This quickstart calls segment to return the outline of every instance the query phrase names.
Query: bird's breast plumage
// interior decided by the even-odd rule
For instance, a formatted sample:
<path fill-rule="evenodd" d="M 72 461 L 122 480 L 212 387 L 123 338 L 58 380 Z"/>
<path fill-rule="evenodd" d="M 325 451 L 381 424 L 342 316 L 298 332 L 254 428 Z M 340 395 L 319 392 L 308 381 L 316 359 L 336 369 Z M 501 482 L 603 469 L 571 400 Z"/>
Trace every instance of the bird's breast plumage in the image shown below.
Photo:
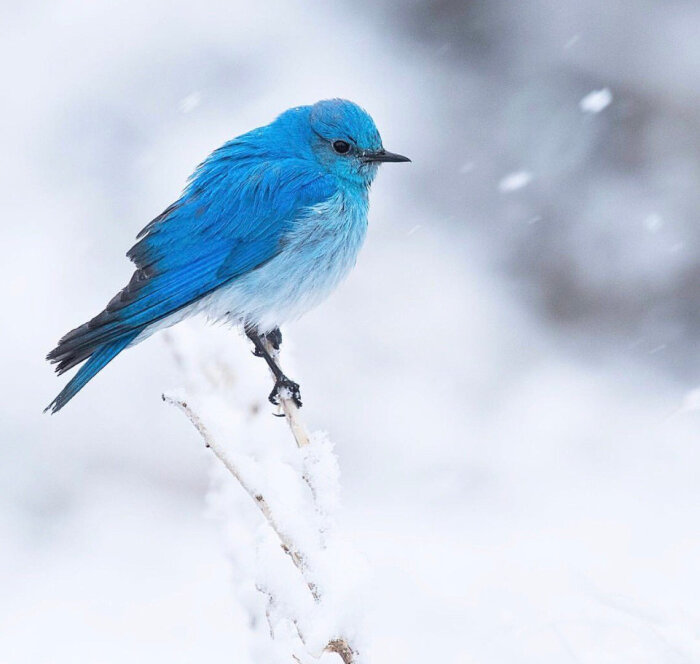
<path fill-rule="evenodd" d="M 326 199 L 302 212 L 280 240 L 279 253 L 263 265 L 236 279 L 203 299 L 198 309 L 217 319 L 227 318 L 232 321 L 255 325 L 262 331 L 270 330 L 287 321 L 295 319 L 318 304 L 337 286 L 353 267 L 365 237 L 367 227 L 368 195 L 366 188 L 346 188 L 341 186 Z"/>

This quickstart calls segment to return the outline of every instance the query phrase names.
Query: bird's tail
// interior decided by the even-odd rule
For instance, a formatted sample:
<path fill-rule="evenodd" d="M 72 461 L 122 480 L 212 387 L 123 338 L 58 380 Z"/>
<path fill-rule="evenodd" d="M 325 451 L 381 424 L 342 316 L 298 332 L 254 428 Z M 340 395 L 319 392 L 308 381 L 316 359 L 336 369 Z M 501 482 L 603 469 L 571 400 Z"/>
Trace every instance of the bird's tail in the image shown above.
<path fill-rule="evenodd" d="M 44 411 L 55 413 L 68 403 L 91 379 L 134 340 L 141 331 L 136 331 L 128 334 L 116 340 L 99 345 L 89 356 L 86 362 L 58 395 Z"/>

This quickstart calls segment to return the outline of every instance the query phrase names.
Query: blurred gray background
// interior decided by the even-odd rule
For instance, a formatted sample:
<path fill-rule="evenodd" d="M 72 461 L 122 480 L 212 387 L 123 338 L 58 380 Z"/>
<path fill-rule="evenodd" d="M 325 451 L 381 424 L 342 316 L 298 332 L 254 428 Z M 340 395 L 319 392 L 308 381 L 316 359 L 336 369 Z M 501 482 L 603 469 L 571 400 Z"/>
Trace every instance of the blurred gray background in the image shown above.
<path fill-rule="evenodd" d="M 40 413 L 62 385 L 42 358 L 64 332 L 96 314 L 131 274 L 124 254 L 139 229 L 175 199 L 193 167 L 223 141 L 269 121 L 287 107 L 340 95 L 360 103 L 373 115 L 388 148 L 411 156 L 412 165 L 383 169 L 373 188 L 369 238 L 355 272 L 332 299 L 286 331 L 286 353 L 304 390 L 306 419 L 334 439 L 343 474 L 343 524 L 376 575 L 368 596 L 367 652 L 378 662 L 700 662 L 699 473 L 700 194 L 700 4 L 692 0 L 484 0 L 242 3 L 207 0 L 200 2 L 3 2 L 0 12 L 3 261 L 5 309 L 0 328 L 2 447 L 0 470 L 0 662 L 251 662 L 245 615 L 238 607 L 218 522 L 204 517 L 210 459 L 184 421 L 160 403 L 160 392 L 184 383 L 167 345 L 159 335 L 122 356 L 56 418 Z M 264 405 L 266 376 L 239 335 L 197 321 L 187 327 L 189 343 L 220 349 L 238 366 L 244 398 Z"/>

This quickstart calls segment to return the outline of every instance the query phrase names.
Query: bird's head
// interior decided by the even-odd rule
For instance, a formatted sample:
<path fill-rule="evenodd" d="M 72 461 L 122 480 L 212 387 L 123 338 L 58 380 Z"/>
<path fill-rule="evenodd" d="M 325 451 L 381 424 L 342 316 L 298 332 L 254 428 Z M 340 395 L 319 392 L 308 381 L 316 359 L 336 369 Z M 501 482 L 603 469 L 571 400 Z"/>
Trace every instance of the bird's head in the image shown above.
<path fill-rule="evenodd" d="M 366 184 L 370 184 L 376 174 L 378 165 L 383 162 L 406 162 L 411 160 L 406 157 L 384 150 L 380 135 L 371 116 L 356 104 L 342 99 L 333 99 L 318 102 L 311 107 L 309 118 L 312 131 L 312 149 L 315 156 L 322 165 L 336 176 Z"/>
<path fill-rule="evenodd" d="M 369 185 L 375 177 L 379 164 L 383 162 L 409 162 L 409 158 L 386 151 L 383 147 L 380 135 L 370 115 L 356 104 L 342 99 L 332 99 L 318 102 L 312 106 L 294 108 L 284 113 L 271 127 L 284 131 L 288 141 L 293 141 L 299 149 L 303 143 L 303 152 L 305 157 L 314 159 L 323 169 L 340 178 L 361 185 Z"/>

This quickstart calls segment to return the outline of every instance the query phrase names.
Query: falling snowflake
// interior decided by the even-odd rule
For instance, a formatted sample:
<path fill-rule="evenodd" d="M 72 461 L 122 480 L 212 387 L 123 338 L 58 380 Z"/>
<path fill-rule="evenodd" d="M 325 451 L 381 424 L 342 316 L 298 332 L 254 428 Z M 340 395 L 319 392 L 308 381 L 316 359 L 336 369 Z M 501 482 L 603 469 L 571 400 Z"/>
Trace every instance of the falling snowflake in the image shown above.
<path fill-rule="evenodd" d="M 582 111 L 586 113 L 595 114 L 599 113 L 607 107 L 609 106 L 613 99 L 611 91 L 607 88 L 604 88 L 600 90 L 594 90 L 581 99 L 579 103 L 579 106 Z"/>
<path fill-rule="evenodd" d="M 533 177 L 532 173 L 525 171 L 517 171 L 507 175 L 501 179 L 498 186 L 500 191 L 504 193 L 512 192 L 523 188 L 529 184 L 532 181 Z"/>

